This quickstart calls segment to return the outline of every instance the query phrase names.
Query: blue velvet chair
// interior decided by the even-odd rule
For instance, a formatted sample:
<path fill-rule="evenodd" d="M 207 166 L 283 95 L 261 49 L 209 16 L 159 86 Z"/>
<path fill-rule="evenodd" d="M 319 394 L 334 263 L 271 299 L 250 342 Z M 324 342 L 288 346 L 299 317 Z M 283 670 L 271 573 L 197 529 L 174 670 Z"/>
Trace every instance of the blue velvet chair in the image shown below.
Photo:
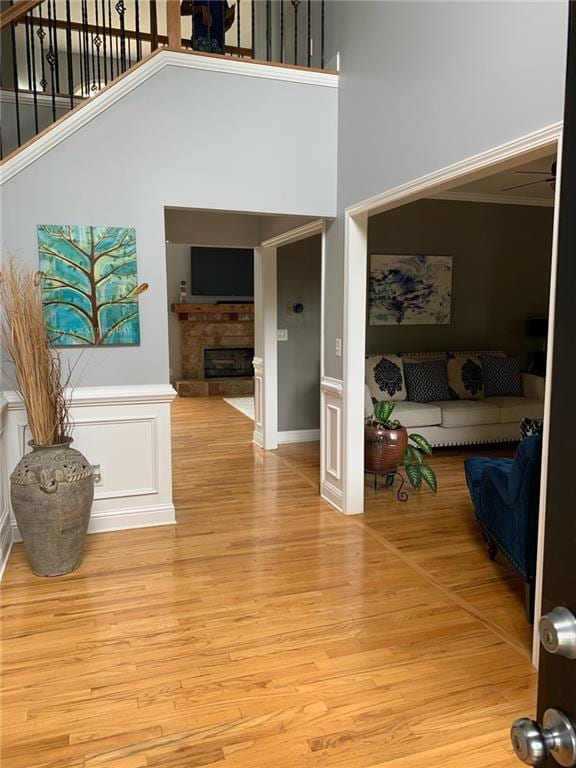
<path fill-rule="evenodd" d="M 541 454 L 542 435 L 533 435 L 522 440 L 513 459 L 475 457 L 465 460 L 466 479 L 473 503 L 477 520 L 488 543 L 488 550 L 492 560 L 500 550 L 522 576 L 526 584 L 526 605 L 529 621 L 533 620 L 534 591 L 539 509 Z"/>

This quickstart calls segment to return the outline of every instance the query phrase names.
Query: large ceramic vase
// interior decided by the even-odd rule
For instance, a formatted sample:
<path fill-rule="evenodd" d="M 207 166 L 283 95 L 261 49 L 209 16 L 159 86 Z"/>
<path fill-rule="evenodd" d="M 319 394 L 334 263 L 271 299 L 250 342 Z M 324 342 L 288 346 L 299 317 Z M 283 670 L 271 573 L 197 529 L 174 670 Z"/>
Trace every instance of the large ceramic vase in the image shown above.
<path fill-rule="evenodd" d="M 398 468 L 403 461 L 408 443 L 407 430 L 403 426 L 396 429 L 386 429 L 380 426 L 367 424 L 365 428 L 365 466 L 367 471 L 385 474 L 393 472 Z"/>
<path fill-rule="evenodd" d="M 23 457 L 11 475 L 11 499 L 13 511 L 22 537 L 25 550 L 33 572 L 40 576 L 59 576 L 75 570 L 81 562 L 94 494 L 93 467 L 80 452 L 70 447 L 72 438 L 60 444 L 40 446 L 30 442 L 32 451 Z"/>

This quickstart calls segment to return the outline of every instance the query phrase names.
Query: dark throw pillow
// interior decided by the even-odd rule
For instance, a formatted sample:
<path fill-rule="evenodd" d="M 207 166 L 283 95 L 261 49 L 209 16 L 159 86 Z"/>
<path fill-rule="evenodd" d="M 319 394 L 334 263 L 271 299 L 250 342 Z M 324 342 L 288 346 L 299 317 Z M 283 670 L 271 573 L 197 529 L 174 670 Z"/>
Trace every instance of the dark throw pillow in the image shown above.
<path fill-rule="evenodd" d="M 487 355 L 482 355 L 482 364 L 484 375 L 485 397 L 504 396 L 515 396 L 519 397 L 523 395 L 522 376 L 520 362 L 518 358 Z"/>
<path fill-rule="evenodd" d="M 451 399 L 447 376 L 446 363 L 443 359 L 433 361 L 411 362 L 404 362 L 404 371 L 409 401 L 424 403 L 436 401 L 446 401 Z"/>

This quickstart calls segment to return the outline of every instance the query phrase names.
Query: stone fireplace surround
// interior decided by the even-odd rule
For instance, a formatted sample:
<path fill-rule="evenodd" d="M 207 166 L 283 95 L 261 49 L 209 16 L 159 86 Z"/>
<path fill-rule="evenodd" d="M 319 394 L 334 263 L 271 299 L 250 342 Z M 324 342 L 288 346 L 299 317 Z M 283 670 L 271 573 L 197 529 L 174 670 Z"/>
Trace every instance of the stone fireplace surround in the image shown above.
<path fill-rule="evenodd" d="M 254 393 L 254 378 L 250 377 L 205 378 L 204 367 L 204 349 L 254 347 L 254 306 L 250 304 L 173 304 L 171 310 L 177 314 L 180 321 L 180 328 L 182 371 L 182 380 L 176 381 L 176 388 L 179 395 L 184 397 L 218 395 L 223 396 L 249 394 Z"/>

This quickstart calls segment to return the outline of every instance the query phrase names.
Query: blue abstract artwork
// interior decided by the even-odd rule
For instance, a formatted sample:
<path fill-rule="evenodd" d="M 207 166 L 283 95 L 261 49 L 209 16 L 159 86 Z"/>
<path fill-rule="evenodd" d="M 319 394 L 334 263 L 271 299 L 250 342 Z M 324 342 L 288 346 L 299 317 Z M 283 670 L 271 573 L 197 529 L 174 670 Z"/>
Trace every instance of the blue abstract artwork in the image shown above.
<path fill-rule="evenodd" d="M 402 255 L 372 255 L 369 284 L 369 321 L 371 325 L 392 325 L 407 324 L 418 325 L 449 324 L 451 314 L 452 256 Z"/>
<path fill-rule="evenodd" d="M 145 284 L 138 285 L 137 274 L 135 229 L 119 227 L 64 225 L 39 225 L 37 229 L 40 269 L 42 273 L 44 315 L 52 343 L 61 346 L 133 345 L 140 344 L 139 295 L 149 287 Z"/>

